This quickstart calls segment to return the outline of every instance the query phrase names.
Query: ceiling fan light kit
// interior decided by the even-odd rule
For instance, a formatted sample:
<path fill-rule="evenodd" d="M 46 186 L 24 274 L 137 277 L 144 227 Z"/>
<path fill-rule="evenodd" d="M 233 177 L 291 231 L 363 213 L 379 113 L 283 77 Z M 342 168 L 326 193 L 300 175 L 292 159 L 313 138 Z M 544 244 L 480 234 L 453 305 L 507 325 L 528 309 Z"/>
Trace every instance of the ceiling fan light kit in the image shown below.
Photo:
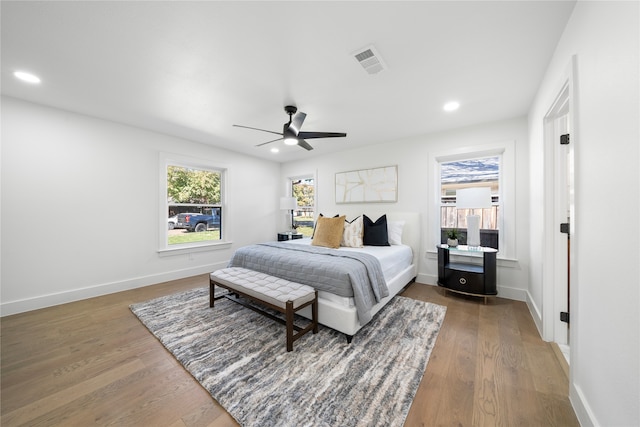
<path fill-rule="evenodd" d="M 298 140 L 297 135 L 294 129 L 292 129 L 293 125 L 292 124 L 285 124 L 283 130 L 283 135 L 284 143 L 287 145 L 296 145 L 298 144 Z M 291 123 L 291 119 L 290 122 Z"/>
<path fill-rule="evenodd" d="M 279 135 L 282 137 L 256 145 L 258 147 L 278 141 L 283 140 L 286 145 L 297 145 L 307 150 L 313 150 L 313 147 L 304 140 L 307 139 L 328 138 L 339 137 L 346 137 L 346 133 L 330 132 L 304 132 L 300 131 L 307 114 L 298 111 L 296 106 L 285 106 L 284 109 L 289 116 L 289 122 L 284 124 L 282 133 L 263 129 L 240 125 L 234 125 L 232 126 L 256 130 Z"/>

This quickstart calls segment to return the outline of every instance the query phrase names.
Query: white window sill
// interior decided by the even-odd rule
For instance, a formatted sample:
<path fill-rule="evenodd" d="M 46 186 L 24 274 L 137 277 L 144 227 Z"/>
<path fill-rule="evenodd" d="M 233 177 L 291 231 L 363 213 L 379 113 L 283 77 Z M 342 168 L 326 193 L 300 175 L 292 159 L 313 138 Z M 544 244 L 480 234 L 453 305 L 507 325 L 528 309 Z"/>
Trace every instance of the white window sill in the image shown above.
<path fill-rule="evenodd" d="M 497 265 L 501 267 L 516 268 L 519 262 L 519 261 L 513 258 L 509 258 L 502 256 L 498 253 L 496 258 Z M 479 258 L 482 253 L 476 252 L 465 253 L 461 252 L 456 252 L 455 255 L 451 255 L 455 258 L 458 257 L 472 257 Z M 425 252 L 428 259 L 433 259 L 437 260 L 437 251 L 429 250 Z"/>
<path fill-rule="evenodd" d="M 171 247 L 160 249 L 158 251 L 159 256 L 163 257 L 176 255 L 180 255 L 190 253 L 212 251 L 229 249 L 233 242 L 229 241 L 222 242 L 209 243 L 193 244 L 189 244 L 175 245 L 175 247 Z"/>

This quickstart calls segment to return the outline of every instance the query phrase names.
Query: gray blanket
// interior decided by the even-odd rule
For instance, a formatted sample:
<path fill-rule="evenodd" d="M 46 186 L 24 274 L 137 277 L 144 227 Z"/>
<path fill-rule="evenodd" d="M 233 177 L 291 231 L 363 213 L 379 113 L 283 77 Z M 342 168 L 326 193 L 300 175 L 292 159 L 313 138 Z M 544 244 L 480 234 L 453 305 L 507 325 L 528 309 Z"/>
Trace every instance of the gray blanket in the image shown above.
<path fill-rule="evenodd" d="M 316 289 L 326 291 L 341 296 L 354 298 L 359 320 L 362 326 L 371 320 L 370 309 L 378 302 L 389 294 L 379 261 L 373 256 L 368 254 L 295 244 L 271 242 L 242 247 L 235 252 L 229 263 L 228 267 L 242 267 L 311 286 Z"/>

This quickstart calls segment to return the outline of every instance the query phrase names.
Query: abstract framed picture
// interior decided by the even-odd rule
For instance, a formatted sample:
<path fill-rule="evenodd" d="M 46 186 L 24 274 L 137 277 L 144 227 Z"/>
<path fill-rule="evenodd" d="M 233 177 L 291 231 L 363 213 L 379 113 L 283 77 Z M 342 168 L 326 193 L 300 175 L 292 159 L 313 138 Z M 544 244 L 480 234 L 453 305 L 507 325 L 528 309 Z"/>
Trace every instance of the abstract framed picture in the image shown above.
<path fill-rule="evenodd" d="M 338 204 L 355 203 L 392 203 L 397 202 L 397 165 L 369 169 L 341 172 L 335 174 L 335 202 Z"/>

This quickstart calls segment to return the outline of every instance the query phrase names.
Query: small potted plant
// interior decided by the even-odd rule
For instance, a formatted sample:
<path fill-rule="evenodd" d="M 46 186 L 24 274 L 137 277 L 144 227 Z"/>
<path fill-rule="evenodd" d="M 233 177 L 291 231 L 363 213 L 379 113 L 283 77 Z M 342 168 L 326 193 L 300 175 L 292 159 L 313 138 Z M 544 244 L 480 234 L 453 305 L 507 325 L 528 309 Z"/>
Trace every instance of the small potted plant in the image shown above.
<path fill-rule="evenodd" d="M 450 247 L 457 247 L 458 243 L 458 239 L 460 235 L 458 229 L 454 228 L 447 231 L 447 245 Z"/>

